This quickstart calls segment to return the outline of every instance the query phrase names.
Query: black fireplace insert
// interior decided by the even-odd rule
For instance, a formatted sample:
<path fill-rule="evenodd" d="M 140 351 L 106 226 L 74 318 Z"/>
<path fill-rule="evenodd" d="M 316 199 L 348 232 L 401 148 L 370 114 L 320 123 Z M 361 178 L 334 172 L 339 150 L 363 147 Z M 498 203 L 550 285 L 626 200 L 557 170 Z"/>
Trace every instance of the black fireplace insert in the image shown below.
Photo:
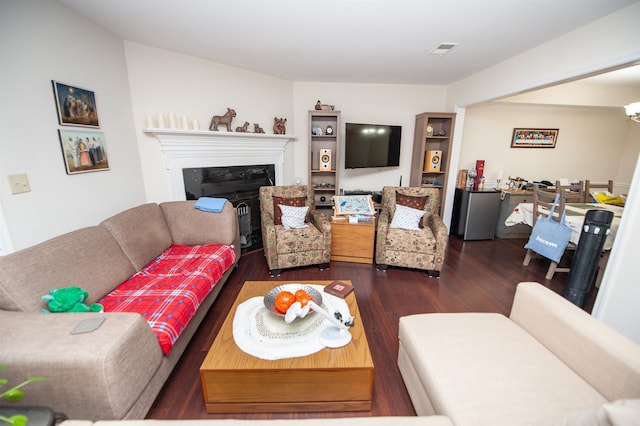
<path fill-rule="evenodd" d="M 190 168 L 183 169 L 183 176 L 187 200 L 195 200 L 201 197 L 225 198 L 237 208 L 241 239 L 242 253 L 262 248 L 262 244 L 259 201 L 259 187 L 275 185 L 275 165 L 247 165 L 245 166 L 237 166 Z"/>

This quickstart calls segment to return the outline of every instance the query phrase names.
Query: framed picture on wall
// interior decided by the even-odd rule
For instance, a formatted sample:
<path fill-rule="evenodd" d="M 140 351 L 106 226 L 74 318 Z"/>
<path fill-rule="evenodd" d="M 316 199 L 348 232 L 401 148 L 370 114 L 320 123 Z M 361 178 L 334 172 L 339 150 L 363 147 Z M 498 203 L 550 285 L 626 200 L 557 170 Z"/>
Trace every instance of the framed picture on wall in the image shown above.
<path fill-rule="evenodd" d="M 52 81 L 54 92 L 59 124 L 64 125 L 95 127 L 99 127 L 99 120 L 94 91 L 79 88 L 55 81 Z"/>
<path fill-rule="evenodd" d="M 560 129 L 523 128 L 514 128 L 511 146 L 513 148 L 555 148 L 559 130 Z"/>
<path fill-rule="evenodd" d="M 73 174 L 109 170 L 109 164 L 106 150 L 104 132 L 89 131 L 69 130 L 59 129 L 59 134 L 62 151 L 67 174 Z"/>

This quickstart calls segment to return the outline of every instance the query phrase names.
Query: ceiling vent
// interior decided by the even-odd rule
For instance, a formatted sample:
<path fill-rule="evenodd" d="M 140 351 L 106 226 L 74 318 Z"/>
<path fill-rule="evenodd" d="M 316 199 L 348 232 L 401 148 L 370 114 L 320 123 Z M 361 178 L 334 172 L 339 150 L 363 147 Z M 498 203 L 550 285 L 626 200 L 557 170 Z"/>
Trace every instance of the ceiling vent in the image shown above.
<path fill-rule="evenodd" d="M 457 43 L 448 43 L 442 42 L 429 53 L 432 54 L 442 56 L 446 54 L 451 50 L 459 44 Z"/>

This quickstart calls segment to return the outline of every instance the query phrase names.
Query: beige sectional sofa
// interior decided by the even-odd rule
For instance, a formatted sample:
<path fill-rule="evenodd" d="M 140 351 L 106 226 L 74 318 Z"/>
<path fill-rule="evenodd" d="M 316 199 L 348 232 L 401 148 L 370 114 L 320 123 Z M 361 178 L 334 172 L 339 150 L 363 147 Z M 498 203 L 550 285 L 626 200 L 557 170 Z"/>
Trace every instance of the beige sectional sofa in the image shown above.
<path fill-rule="evenodd" d="M 218 420 L 146 420 L 104 421 L 93 422 L 89 421 L 65 421 L 59 426 L 183 426 L 272 426 L 289 425 L 312 426 L 434 426 L 454 426 L 446 416 L 417 417 L 413 416 L 388 416 L 386 417 L 355 417 L 339 418 L 291 419 L 249 420 L 222 419 Z"/>
<path fill-rule="evenodd" d="M 400 319 L 398 365 L 416 411 L 421 416 L 436 414 L 448 416 L 455 425 L 479 425 L 630 424 L 640 424 L 640 407 L 637 401 L 627 401 L 640 398 L 640 346 L 620 334 L 539 283 L 525 282 L 518 284 L 511 312 L 509 317 L 493 313 L 452 313 L 411 315 Z M 617 408 L 633 416 L 635 423 L 598 423 L 593 420 L 598 416 Z"/>
<path fill-rule="evenodd" d="M 240 258 L 240 249 L 236 210 L 229 202 L 220 213 L 208 213 L 195 209 L 193 201 L 141 205 L 109 218 L 96 226 L 80 229 L 0 258 L 0 365 L 5 365 L 2 376 L 8 378 L 10 383 L 18 383 L 30 376 L 42 376 L 47 380 L 29 385 L 27 396 L 20 404 L 47 406 L 71 418 L 100 420 L 111 419 L 144 418 L 185 348 Z M 185 245 L 218 244 L 233 245 L 236 256 L 236 264 L 226 270 L 214 288 L 202 302 L 195 315 L 182 332 L 168 356 L 163 354 L 155 334 L 142 316 L 136 313 L 82 313 L 44 314 L 39 311 L 46 306 L 41 298 L 53 288 L 80 286 L 89 292 L 88 304 L 97 301 L 157 257 L 173 244 Z M 104 314 L 105 321 L 98 329 L 90 333 L 71 335 L 71 331 L 80 320 Z"/>
<path fill-rule="evenodd" d="M 480 425 L 563 425 L 567 426 L 604 425 L 640 425 L 640 346 L 605 325 L 552 291 L 538 283 L 524 282 L 518 284 L 510 316 L 491 313 L 447 313 L 410 315 L 400 319 L 398 365 L 418 416 L 253 420 L 196 420 L 82 421 L 66 421 L 61 426 L 170 426 L 178 424 L 189 426 L 264 425 L 293 423 L 311 426 L 320 425 L 421 425 L 425 426 Z"/>

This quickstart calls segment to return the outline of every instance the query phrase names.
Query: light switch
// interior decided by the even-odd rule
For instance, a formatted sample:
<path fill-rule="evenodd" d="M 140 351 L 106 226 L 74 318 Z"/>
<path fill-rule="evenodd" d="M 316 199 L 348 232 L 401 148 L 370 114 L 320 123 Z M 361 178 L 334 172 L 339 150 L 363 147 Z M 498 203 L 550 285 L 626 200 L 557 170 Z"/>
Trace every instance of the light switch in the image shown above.
<path fill-rule="evenodd" d="M 7 176 L 10 187 L 11 194 L 17 194 L 21 193 L 30 192 L 31 190 L 27 174 L 25 173 L 18 174 L 12 174 Z"/>

